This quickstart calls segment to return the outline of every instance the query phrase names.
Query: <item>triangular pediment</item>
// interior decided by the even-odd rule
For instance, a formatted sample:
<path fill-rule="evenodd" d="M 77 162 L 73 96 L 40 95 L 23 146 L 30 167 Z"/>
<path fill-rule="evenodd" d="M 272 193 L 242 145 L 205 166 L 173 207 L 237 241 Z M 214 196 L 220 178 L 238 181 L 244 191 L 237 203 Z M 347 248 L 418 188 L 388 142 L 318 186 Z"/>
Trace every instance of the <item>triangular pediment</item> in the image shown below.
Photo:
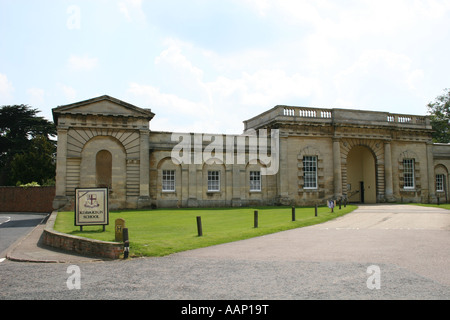
<path fill-rule="evenodd" d="M 140 108 L 128 103 L 112 97 L 106 95 L 70 104 L 56 107 L 52 110 L 53 114 L 54 122 L 57 123 L 57 118 L 61 115 L 67 114 L 74 115 L 90 115 L 113 116 L 118 116 L 140 118 L 151 120 L 154 116 L 150 109 L 146 109 Z"/>

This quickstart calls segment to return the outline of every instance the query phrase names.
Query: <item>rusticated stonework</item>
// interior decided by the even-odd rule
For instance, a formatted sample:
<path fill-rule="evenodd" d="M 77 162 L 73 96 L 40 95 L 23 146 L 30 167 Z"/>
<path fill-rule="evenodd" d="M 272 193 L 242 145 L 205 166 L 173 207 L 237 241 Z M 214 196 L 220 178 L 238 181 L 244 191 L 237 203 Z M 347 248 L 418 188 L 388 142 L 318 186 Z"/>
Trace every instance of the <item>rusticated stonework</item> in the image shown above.
<path fill-rule="evenodd" d="M 247 206 L 254 205 L 306 205 L 321 204 L 330 199 L 341 199 L 353 202 L 373 203 L 390 201 L 419 202 L 443 202 L 449 199 L 450 144 L 432 144 L 430 120 L 425 116 L 393 114 L 386 112 L 277 106 L 245 122 L 243 135 L 220 135 L 184 134 L 184 138 L 192 142 L 193 160 L 198 153 L 211 151 L 210 141 L 214 141 L 214 146 L 226 146 L 233 151 L 225 156 L 210 157 L 206 162 L 181 162 L 173 157 L 173 151 L 180 141 L 173 138 L 173 133 L 152 131 L 149 125 L 154 115 L 149 109 L 142 109 L 109 96 L 102 96 L 53 109 L 54 120 L 58 129 L 56 192 L 54 207 L 59 208 L 72 205 L 75 187 L 107 186 L 110 190 L 110 208 Z M 260 151 L 261 147 L 253 150 L 248 137 L 249 132 L 262 130 L 279 132 L 278 170 L 274 174 L 262 175 L 269 163 L 252 160 L 252 152 Z M 247 139 L 244 146 L 240 145 L 240 139 Z M 240 152 L 246 153 L 242 159 Z"/>

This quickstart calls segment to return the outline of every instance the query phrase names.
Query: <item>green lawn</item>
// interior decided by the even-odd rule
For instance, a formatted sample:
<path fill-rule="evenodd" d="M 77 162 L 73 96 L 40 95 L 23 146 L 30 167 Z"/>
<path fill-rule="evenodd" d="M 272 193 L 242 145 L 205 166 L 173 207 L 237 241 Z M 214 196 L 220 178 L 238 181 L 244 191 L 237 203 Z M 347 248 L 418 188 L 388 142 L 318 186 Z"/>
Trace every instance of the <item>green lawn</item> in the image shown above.
<path fill-rule="evenodd" d="M 104 233 L 102 226 L 85 226 L 82 233 L 79 227 L 74 226 L 74 212 L 59 212 L 55 224 L 55 230 L 68 234 L 106 241 L 115 241 L 114 227 L 116 219 L 121 218 L 126 221 L 126 226 L 129 230 L 130 250 L 130 257 L 145 256 L 162 256 L 182 251 L 245 239 L 263 235 L 324 222 L 346 214 L 358 208 L 352 204 L 340 210 L 337 206 L 332 214 L 328 207 L 318 207 L 318 218 L 314 213 L 314 207 L 296 208 L 296 221 L 292 221 L 291 207 L 234 208 L 227 208 L 201 209 L 197 208 L 181 209 L 158 209 L 146 211 L 135 210 L 119 211 L 110 211 L 109 222 Z M 196 216 L 201 216 L 204 236 L 198 237 Z M 254 228 L 254 210 L 258 210 L 258 228 Z"/>

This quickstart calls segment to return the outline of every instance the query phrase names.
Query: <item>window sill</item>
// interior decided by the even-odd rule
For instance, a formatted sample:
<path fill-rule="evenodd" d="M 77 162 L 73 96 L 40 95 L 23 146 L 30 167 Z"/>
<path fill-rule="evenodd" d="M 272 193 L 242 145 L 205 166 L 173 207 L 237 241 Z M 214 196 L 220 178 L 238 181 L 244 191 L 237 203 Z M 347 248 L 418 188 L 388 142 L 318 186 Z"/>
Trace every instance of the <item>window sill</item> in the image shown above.
<path fill-rule="evenodd" d="M 177 195 L 176 191 L 161 191 L 160 195 L 166 197 L 175 196 Z"/>

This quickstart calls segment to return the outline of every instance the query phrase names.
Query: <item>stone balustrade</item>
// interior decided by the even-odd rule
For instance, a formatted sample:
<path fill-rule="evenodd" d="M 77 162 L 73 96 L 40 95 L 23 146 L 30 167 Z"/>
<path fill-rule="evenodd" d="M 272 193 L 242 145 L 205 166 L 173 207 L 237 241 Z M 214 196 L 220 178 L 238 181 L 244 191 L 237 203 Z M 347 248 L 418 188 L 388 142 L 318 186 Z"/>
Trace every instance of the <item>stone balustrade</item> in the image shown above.
<path fill-rule="evenodd" d="M 281 105 L 273 108 L 258 116 L 243 122 L 246 130 L 252 128 L 257 128 L 262 126 L 275 119 L 281 121 L 307 121 L 312 123 L 316 122 L 323 123 L 336 123 L 351 124 L 393 126 L 412 126 L 427 129 L 431 129 L 429 118 L 426 116 L 395 114 L 387 112 L 345 109 L 331 109 L 319 108 L 301 107 L 285 106 Z"/>

